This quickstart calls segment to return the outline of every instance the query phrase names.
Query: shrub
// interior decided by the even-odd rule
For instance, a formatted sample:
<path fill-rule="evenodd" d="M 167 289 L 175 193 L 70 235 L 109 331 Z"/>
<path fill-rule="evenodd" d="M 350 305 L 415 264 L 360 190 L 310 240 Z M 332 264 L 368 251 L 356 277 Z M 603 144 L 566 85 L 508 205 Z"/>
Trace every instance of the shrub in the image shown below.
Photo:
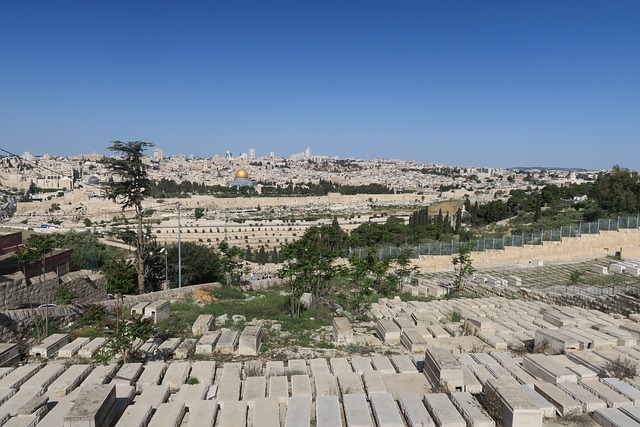
<path fill-rule="evenodd" d="M 638 364 L 630 359 L 619 356 L 615 360 L 610 360 L 605 364 L 603 368 L 608 376 L 620 379 L 632 378 L 636 376 L 638 369 Z"/>

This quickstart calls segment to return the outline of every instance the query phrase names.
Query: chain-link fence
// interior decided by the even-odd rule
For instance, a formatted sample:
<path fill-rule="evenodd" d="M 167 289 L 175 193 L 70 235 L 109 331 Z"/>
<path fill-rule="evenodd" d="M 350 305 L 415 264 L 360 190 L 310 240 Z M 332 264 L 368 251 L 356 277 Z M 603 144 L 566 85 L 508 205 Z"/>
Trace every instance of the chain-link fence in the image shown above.
<path fill-rule="evenodd" d="M 392 246 L 378 247 L 377 252 L 378 257 L 382 258 L 406 255 L 413 259 L 421 255 L 452 255 L 459 252 L 460 247 L 467 246 L 473 251 L 499 250 L 509 246 L 520 247 L 527 245 L 540 245 L 547 241 L 560 241 L 564 238 L 578 237 L 584 234 L 597 234 L 601 231 L 611 231 L 623 229 L 632 229 L 640 227 L 640 214 L 635 216 L 600 219 L 595 222 L 581 222 L 577 224 L 563 226 L 557 229 L 508 235 L 500 237 L 486 237 L 479 239 L 466 241 L 434 242 L 421 243 L 415 246 L 396 247 Z M 350 248 L 347 255 L 362 257 L 368 253 L 369 248 Z"/>

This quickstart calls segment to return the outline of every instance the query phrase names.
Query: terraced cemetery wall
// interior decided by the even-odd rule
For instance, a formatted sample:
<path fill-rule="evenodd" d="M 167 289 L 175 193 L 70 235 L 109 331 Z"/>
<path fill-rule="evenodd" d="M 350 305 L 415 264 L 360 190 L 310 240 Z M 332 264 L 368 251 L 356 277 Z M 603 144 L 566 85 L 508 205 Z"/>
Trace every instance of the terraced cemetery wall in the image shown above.
<path fill-rule="evenodd" d="M 106 282 L 103 276 L 87 270 L 81 270 L 60 276 L 53 272 L 48 273 L 44 275 L 31 277 L 27 283 L 22 272 L 7 276 L 3 276 L 0 285 L 0 310 L 12 309 L 24 304 L 45 304 L 61 302 L 58 297 L 62 291 L 75 295 L 73 302 L 77 304 L 91 303 L 105 299 L 106 294 L 105 287 Z"/>
<path fill-rule="evenodd" d="M 602 231 L 598 234 L 584 234 L 578 237 L 572 237 L 564 238 L 560 241 L 544 241 L 541 245 L 508 246 L 503 249 L 472 252 L 472 259 L 475 267 L 485 267 L 508 264 L 528 264 L 533 260 L 569 262 L 593 258 L 602 258 L 608 256 L 614 256 L 617 252 L 621 252 L 622 257 L 640 257 L 640 229 L 622 229 L 613 231 Z M 431 272 L 453 270 L 450 255 L 421 255 L 416 264 L 422 271 Z"/>

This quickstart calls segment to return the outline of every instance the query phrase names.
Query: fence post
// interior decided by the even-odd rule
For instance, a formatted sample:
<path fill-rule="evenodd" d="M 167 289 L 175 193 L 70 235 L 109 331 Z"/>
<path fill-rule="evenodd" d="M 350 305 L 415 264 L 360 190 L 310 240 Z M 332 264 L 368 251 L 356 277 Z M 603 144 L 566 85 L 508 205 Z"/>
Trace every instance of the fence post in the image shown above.
<path fill-rule="evenodd" d="M 572 227 L 570 224 L 569 229 L 569 237 L 573 237 L 572 234 Z"/>
<path fill-rule="evenodd" d="M 619 230 L 620 228 L 620 216 L 617 216 L 617 222 L 616 229 Z"/>
<path fill-rule="evenodd" d="M 607 231 L 611 231 L 611 220 L 609 217 L 608 222 L 608 227 Z"/>
<path fill-rule="evenodd" d="M 559 239 L 562 240 L 562 233 L 563 229 L 561 225 L 560 230 L 560 232 Z"/>

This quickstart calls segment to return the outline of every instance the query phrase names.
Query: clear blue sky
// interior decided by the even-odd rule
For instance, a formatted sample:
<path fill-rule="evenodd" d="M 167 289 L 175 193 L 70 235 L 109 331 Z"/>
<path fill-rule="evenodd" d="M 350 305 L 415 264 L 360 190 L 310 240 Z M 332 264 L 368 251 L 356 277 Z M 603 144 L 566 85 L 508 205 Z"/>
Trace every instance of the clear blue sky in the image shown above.
<path fill-rule="evenodd" d="M 0 3 L 0 147 L 18 153 L 69 155 L 94 151 L 104 152 L 112 139 L 152 141 L 167 154 L 215 155 L 230 149 L 236 154 L 254 147 L 259 155 L 288 155 L 311 147 L 313 154 L 345 157 L 410 159 L 445 164 L 496 166 L 547 166 L 608 168 L 615 164 L 640 170 L 640 1 L 539 0 L 531 1 L 452 0 L 270 1 L 41 1 L 19 0 Z"/>

